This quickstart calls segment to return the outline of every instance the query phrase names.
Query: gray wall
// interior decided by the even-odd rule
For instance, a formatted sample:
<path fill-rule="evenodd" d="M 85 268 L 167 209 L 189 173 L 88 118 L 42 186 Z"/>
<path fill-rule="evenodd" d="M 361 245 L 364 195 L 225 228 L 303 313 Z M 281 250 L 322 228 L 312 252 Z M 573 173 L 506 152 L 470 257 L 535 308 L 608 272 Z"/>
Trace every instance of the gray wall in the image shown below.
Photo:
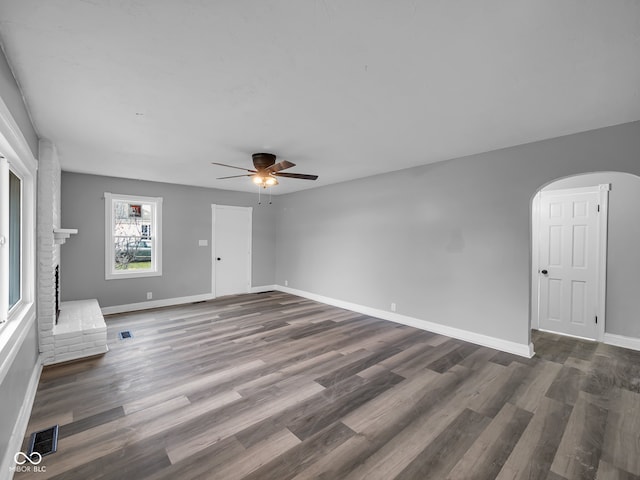
<path fill-rule="evenodd" d="M 26 389 L 39 357 L 38 348 L 36 324 L 34 319 L 33 326 L 28 332 L 14 359 L 11 367 L 0 384 L 0 403 L 2 407 L 0 411 L 0 460 L 2 460 L 7 449 L 10 436 L 13 431 L 18 415 L 25 400 Z M 4 355 L 8 353 L 8 348 L 0 352 L 1 361 L 5 361 Z M 12 341 L 10 345 L 16 342 Z"/>
<path fill-rule="evenodd" d="M 253 194 L 136 180 L 63 172 L 61 202 L 62 228 L 78 228 L 79 234 L 71 236 L 61 248 L 61 292 L 63 300 L 97 298 L 102 307 L 134 303 L 146 301 L 146 292 L 153 291 L 153 300 L 157 300 L 211 293 L 211 204 L 218 204 L 253 207 L 253 244 L 252 281 L 254 286 L 274 284 L 275 258 L 275 209 L 273 205 L 257 205 L 257 195 Z M 159 277 L 105 280 L 104 267 L 105 229 L 103 192 L 135 195 L 163 197 L 163 216 L 162 220 L 163 240 L 163 275 Z M 209 239 L 209 247 L 198 247 L 199 239 Z"/>
<path fill-rule="evenodd" d="M 531 201 L 537 190 L 554 179 L 580 173 L 606 170 L 640 173 L 640 121 L 485 153 L 278 197 L 276 284 L 284 285 L 286 279 L 290 287 L 387 311 L 391 302 L 397 303 L 397 313 L 523 344 L 530 342 L 530 235 Z"/>
<path fill-rule="evenodd" d="M 11 112 L 12 116 L 20 129 L 28 144 L 35 158 L 38 158 L 38 146 L 39 138 L 31 122 L 23 97 L 3 52 L 0 52 L 0 96 Z"/>
<path fill-rule="evenodd" d="M 7 368 L 5 376 L 0 381 L 0 461 L 3 456 L 24 400 L 29 381 L 38 361 L 37 328 L 36 322 L 34 321 L 21 345 L 16 344 L 21 327 L 7 345 L 0 345 L 0 365 Z M 0 51 L 0 97 L 7 106 L 27 141 L 36 159 L 38 152 L 38 138 L 31 123 L 20 92 L 7 63 L 4 54 Z M 9 352 L 15 346 L 19 349 L 17 354 L 10 365 L 5 365 L 9 360 Z"/>
<path fill-rule="evenodd" d="M 609 195 L 607 268 L 606 317 L 605 332 L 640 338 L 640 252 L 638 240 L 640 236 L 640 177 L 618 172 L 604 172 L 575 176 L 560 180 L 547 186 L 543 190 L 552 190 L 590 186 L 607 183 L 612 185 Z"/>

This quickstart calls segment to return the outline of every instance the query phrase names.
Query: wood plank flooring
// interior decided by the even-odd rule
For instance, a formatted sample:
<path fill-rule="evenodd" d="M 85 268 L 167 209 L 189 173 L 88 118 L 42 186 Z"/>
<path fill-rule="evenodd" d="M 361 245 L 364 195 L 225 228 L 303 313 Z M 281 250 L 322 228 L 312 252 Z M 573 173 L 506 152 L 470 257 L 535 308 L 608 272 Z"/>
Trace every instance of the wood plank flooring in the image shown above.
<path fill-rule="evenodd" d="M 534 332 L 535 358 L 527 359 L 277 292 L 223 298 L 208 302 L 107 317 L 109 353 L 103 357 L 44 369 L 27 432 L 60 424 L 58 452 L 43 459 L 46 472 L 17 474 L 15 478 L 60 479 L 344 479 L 581 479 L 640 479 L 640 352 Z M 126 329 L 133 333 L 133 339 L 119 340 L 117 333 Z"/>

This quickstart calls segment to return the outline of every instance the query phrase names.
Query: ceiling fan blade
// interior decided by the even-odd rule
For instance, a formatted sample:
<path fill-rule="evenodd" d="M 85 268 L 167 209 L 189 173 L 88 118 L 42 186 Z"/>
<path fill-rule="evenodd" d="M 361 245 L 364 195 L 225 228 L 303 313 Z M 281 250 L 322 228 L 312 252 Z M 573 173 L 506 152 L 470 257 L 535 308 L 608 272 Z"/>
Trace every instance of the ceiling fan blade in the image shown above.
<path fill-rule="evenodd" d="M 232 176 L 220 177 L 216 179 L 228 179 L 233 178 L 246 177 L 250 177 L 254 175 L 234 175 L 236 176 Z"/>
<path fill-rule="evenodd" d="M 316 175 L 303 174 L 293 173 L 283 173 L 275 172 L 274 175 L 277 176 L 282 177 L 293 178 L 309 180 L 315 180 L 319 177 Z"/>
<path fill-rule="evenodd" d="M 229 165 L 215 162 L 211 162 L 211 164 L 221 166 L 238 169 L 253 173 L 257 173 L 256 172 L 255 170 L 250 170 L 245 168 Z"/>
<path fill-rule="evenodd" d="M 291 162 L 285 160 L 270 166 L 265 169 L 264 171 L 268 173 L 273 173 L 290 168 L 295 166 L 295 164 Z"/>

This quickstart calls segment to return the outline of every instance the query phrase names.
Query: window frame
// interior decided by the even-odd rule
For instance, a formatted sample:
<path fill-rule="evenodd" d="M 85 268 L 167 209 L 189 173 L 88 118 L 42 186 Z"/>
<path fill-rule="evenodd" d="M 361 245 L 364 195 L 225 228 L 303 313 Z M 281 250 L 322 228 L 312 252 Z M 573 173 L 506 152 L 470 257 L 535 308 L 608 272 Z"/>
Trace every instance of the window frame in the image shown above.
<path fill-rule="evenodd" d="M 0 302 L 0 383 L 2 382 L 20 351 L 24 341 L 33 329 L 37 321 L 36 314 L 36 256 L 36 185 L 38 162 L 25 138 L 4 101 L 0 97 L 0 162 L 0 185 L 8 186 L 9 166 L 12 172 L 21 179 L 22 200 L 21 205 L 21 300 L 8 312 L 8 288 L 4 288 L 4 284 L 8 287 L 9 269 L 4 259 L 0 261 Z M 6 190 L 3 186 L 0 190 L 0 236 L 8 236 L 8 202 L 2 200 Z M 0 257 L 8 258 L 8 249 L 0 247 Z M 4 300 L 2 292 L 6 292 Z M 2 302 L 6 301 L 3 309 Z"/>
<path fill-rule="evenodd" d="M 3 288 L 0 292 L 0 331 L 4 330 L 5 326 L 25 317 L 34 306 L 35 286 L 35 274 L 34 270 L 35 260 L 35 225 L 34 176 L 28 163 L 24 162 L 15 154 L 7 156 L 0 154 L 0 215 L 1 219 L 0 236 L 4 238 L 0 256 L 0 277 Z M 19 262 L 20 274 L 19 284 L 20 290 L 19 298 L 13 306 L 9 307 L 9 297 L 10 271 L 9 260 L 10 256 L 9 247 L 10 239 L 9 200 L 9 183 L 11 173 L 20 180 L 20 258 Z M 4 343 L 0 337 L 0 349 Z"/>
<path fill-rule="evenodd" d="M 7 323 L 9 316 L 9 242 L 10 238 L 9 229 L 9 177 L 10 167 L 8 161 L 4 155 L 0 154 L 0 284 L 2 287 L 0 289 L 0 328 Z"/>
<path fill-rule="evenodd" d="M 23 239 L 25 234 L 23 216 L 24 218 L 24 182 L 22 177 L 9 163 L 9 186 L 11 174 L 18 179 L 20 191 L 19 192 L 19 232 L 18 236 L 19 240 L 19 275 L 18 282 L 19 290 L 17 302 L 10 306 L 11 298 L 11 265 L 6 266 L 9 270 L 8 309 L 8 317 L 10 318 L 13 312 L 19 307 L 22 302 L 25 285 L 23 284 L 24 270 L 24 243 Z M 9 225 L 8 235 L 9 234 L 8 242 L 9 256 L 11 255 L 11 225 Z M 9 197 L 9 209 L 12 201 Z M 9 214 L 9 221 L 11 220 Z"/>
<path fill-rule="evenodd" d="M 18 316 L 25 306 L 25 294 L 27 287 L 26 283 L 28 279 L 25 270 L 25 250 L 28 246 L 28 238 L 25 226 L 25 176 L 19 167 L 8 160 L 4 155 L 0 154 L 0 203 L 0 216 L 2 216 L 2 224 L 0 228 L 0 245 L 2 249 L 0 260 L 0 272 L 3 288 L 0 292 L 0 328 Z M 10 178 L 12 174 L 19 180 L 20 192 L 19 199 L 20 204 L 19 219 L 19 295 L 17 301 L 10 306 L 10 288 L 11 284 L 10 271 L 11 240 L 10 207 Z"/>
<path fill-rule="evenodd" d="M 151 197 L 136 195 L 114 194 L 116 193 L 104 192 L 105 206 L 105 280 L 132 278 L 138 278 L 162 276 L 162 211 L 163 197 Z M 152 245 L 152 270 L 139 270 L 135 269 L 115 270 L 115 254 L 114 245 L 115 241 L 114 228 L 114 202 L 121 201 L 132 203 L 152 204 L 152 233 L 151 237 Z"/>

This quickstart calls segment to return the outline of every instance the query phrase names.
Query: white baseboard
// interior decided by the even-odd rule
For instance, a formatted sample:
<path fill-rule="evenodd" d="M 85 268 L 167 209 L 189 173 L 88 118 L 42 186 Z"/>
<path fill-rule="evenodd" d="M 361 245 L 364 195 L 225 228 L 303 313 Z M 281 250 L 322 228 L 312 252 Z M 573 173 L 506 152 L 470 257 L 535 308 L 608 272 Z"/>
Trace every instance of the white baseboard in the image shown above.
<path fill-rule="evenodd" d="M 629 337 L 617 334 L 605 333 L 604 336 L 604 343 L 611 345 L 622 347 L 635 350 L 640 351 L 640 338 L 633 337 Z"/>
<path fill-rule="evenodd" d="M 522 344 L 480 334 L 399 314 L 319 295 L 304 291 L 278 285 L 251 286 L 249 293 L 259 293 L 274 290 L 280 291 L 349 310 L 439 334 L 521 356 L 531 358 L 534 354 L 533 344 Z M 106 307 L 101 308 L 104 315 L 127 312 L 209 300 L 216 298 L 212 293 L 193 296 L 142 302 L 131 304 Z"/>
<path fill-rule="evenodd" d="M 200 301 L 208 301 L 216 298 L 214 294 L 208 293 L 210 294 L 204 294 L 166 299 L 139 302 L 135 303 L 104 307 L 101 308 L 102 315 L 106 315 L 129 312 L 164 307 L 178 305 Z M 272 290 L 276 290 L 276 285 L 267 285 L 263 286 L 259 286 L 251 287 L 248 293 L 259 293 Z"/>
<path fill-rule="evenodd" d="M 0 469 L 0 478 L 6 478 L 1 475 L 8 471 L 9 478 L 13 478 L 13 474 L 9 469 L 15 465 L 14 457 L 17 452 L 21 451 L 23 439 L 24 439 L 30 418 L 32 408 L 35 398 L 40 377 L 42 370 L 42 365 L 41 358 L 39 357 L 30 378 L 22 405 L 7 445 L 7 450 L 4 456 L 1 460 Z"/>
<path fill-rule="evenodd" d="M 257 286 L 251 287 L 249 294 L 250 293 L 261 293 L 269 291 L 277 290 L 277 286 L 275 285 L 267 285 L 263 286 Z"/>
<path fill-rule="evenodd" d="M 204 294 L 182 297 L 177 297 L 168 299 L 154 300 L 121 305 L 105 307 L 101 307 L 102 314 L 106 315 L 143 310 L 162 307 L 191 303 L 199 301 L 204 301 L 211 300 L 216 297 L 210 293 L 208 294 Z"/>
<path fill-rule="evenodd" d="M 529 358 L 534 356 L 533 343 L 522 344 L 461 329 L 431 322 L 424 320 L 353 303 L 335 299 L 296 289 L 275 285 L 273 289 L 349 310 L 367 315 L 443 335 L 487 347 Z"/>

